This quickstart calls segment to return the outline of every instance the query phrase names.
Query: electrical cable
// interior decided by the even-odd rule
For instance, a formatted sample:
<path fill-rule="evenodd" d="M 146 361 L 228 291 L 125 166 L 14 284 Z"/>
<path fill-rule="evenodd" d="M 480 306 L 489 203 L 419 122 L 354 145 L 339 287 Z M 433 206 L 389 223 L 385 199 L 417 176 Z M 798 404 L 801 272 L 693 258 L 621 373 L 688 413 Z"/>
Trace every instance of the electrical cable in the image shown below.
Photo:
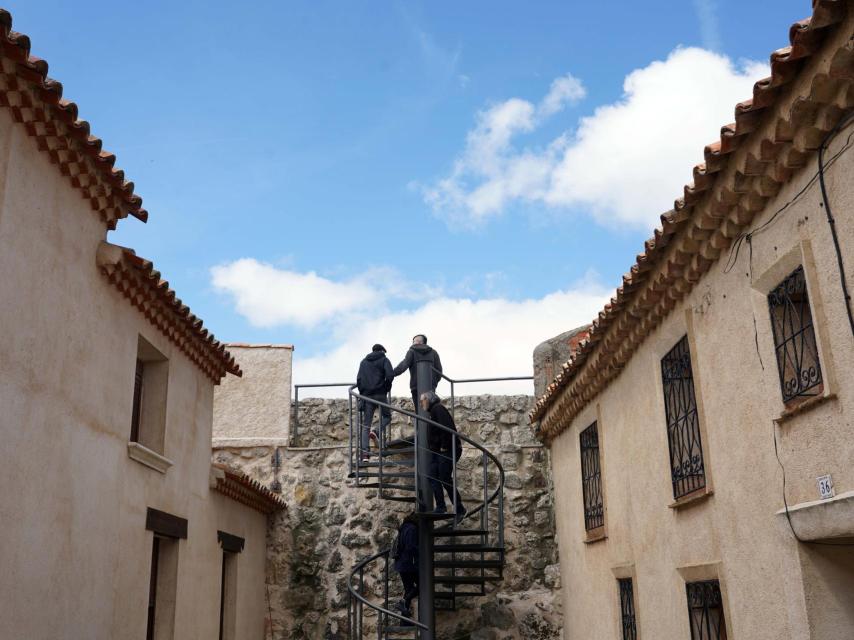
<path fill-rule="evenodd" d="M 782 472 L 783 488 L 782 494 L 786 518 L 793 535 L 796 540 L 803 544 L 826 546 L 853 547 L 854 543 L 842 542 L 834 542 L 814 540 L 808 540 L 801 538 L 795 529 L 792 520 L 786 494 L 786 471 L 779 454 L 776 432 L 776 423 L 772 421 L 772 434 L 773 438 L 775 455 Z"/>
<path fill-rule="evenodd" d="M 788 201 L 775 211 L 767 221 L 752 231 L 740 234 L 734 242 L 723 271 L 729 273 L 737 262 L 742 244 L 747 241 L 749 256 L 749 276 L 752 281 L 752 244 L 753 238 L 767 228 L 784 211 L 797 201 L 818 181 L 821 193 L 822 203 L 830 229 L 837 260 L 841 285 L 844 297 L 849 325 L 854 337 L 854 314 L 851 307 L 851 298 L 846 280 L 843 259 L 836 229 L 836 224 L 831 209 L 825 182 L 825 173 L 851 145 L 854 132 L 849 135 L 841 149 L 837 152 L 825 164 L 824 153 L 832 139 L 843 129 L 854 121 L 854 112 L 839 121 L 824 138 L 818 150 L 818 168 L 803 187 Z M 772 421 L 772 433 L 775 456 L 782 473 L 782 495 L 786 519 L 793 536 L 799 543 L 820 546 L 853 547 L 854 543 L 806 540 L 801 537 L 794 527 L 786 495 L 787 480 L 785 467 L 780 456 L 776 430 L 776 422 Z M 755 345 L 760 364 L 764 370 L 758 343 L 758 331 L 754 312 L 753 316 Z"/>
<path fill-rule="evenodd" d="M 776 210 L 768 220 L 752 231 L 739 234 L 733 243 L 726 263 L 723 272 L 728 273 L 733 269 L 738 260 L 743 243 L 763 231 L 775 221 L 779 214 L 795 203 L 819 180 L 820 176 L 836 162 L 840 156 L 850 148 L 854 139 L 854 131 L 848 137 L 845 144 L 826 163 L 819 165 L 819 169 L 814 173 L 798 193 Z M 840 121 L 837 125 L 823 141 L 820 149 L 826 146 L 831 141 L 830 134 L 836 135 L 854 119 L 854 112 L 846 118 Z"/>
<path fill-rule="evenodd" d="M 818 172 L 820 188 L 827 221 L 830 228 L 836 254 L 842 290 L 845 299 L 846 309 L 852 336 L 854 336 L 854 314 L 852 314 L 851 299 L 848 289 L 845 273 L 842 254 L 837 233 L 835 220 L 832 214 L 825 183 L 825 172 L 823 164 L 823 153 L 832 137 L 845 125 L 854 119 L 854 112 L 847 117 L 841 120 L 836 125 L 827 135 L 819 148 L 818 155 Z"/>

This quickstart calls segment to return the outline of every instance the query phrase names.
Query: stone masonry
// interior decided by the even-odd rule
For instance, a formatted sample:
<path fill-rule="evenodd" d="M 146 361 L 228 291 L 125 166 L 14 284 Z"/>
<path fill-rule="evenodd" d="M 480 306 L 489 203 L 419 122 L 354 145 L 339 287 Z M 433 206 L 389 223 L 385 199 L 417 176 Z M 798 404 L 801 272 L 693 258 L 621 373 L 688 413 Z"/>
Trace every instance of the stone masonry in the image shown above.
<path fill-rule="evenodd" d="M 214 449 L 214 460 L 244 470 L 269 487 L 277 479 L 289 507 L 272 520 L 268 535 L 268 587 L 273 639 L 345 639 L 346 633 L 349 570 L 359 559 L 392 544 L 398 523 L 411 505 L 377 500 L 376 490 L 350 488 L 347 478 L 347 404 L 346 400 L 308 399 L 300 401 L 299 432 L 291 435 L 291 445 L 277 448 L 281 466 L 277 474 L 273 462 L 276 447 L 268 446 L 245 448 L 225 447 Z M 501 460 L 506 472 L 505 504 L 507 563 L 503 579 L 488 596 L 461 600 L 456 612 L 437 612 L 439 639 L 506 640 L 561 638 L 560 590 L 548 451 L 534 439 L 526 418 L 532 404 L 531 396 L 482 396 L 457 397 L 454 407 L 459 431 L 486 445 Z M 477 450 L 466 450 L 459 464 L 460 490 L 464 497 L 478 495 L 482 470 Z M 409 423 L 395 414 L 392 426 L 393 438 L 410 428 Z M 411 400 L 395 399 L 395 405 L 411 409 Z"/>

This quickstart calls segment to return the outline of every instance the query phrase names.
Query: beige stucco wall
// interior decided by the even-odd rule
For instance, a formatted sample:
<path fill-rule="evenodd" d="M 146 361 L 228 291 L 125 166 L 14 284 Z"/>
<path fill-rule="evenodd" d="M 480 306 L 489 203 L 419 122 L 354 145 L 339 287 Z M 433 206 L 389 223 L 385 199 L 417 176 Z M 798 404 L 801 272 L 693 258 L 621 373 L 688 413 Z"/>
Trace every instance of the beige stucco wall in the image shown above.
<path fill-rule="evenodd" d="M 146 506 L 189 519 L 189 538 L 180 542 L 175 638 L 215 638 L 218 624 L 220 555 L 216 534 L 218 528 L 246 538 L 246 548 L 239 560 L 240 597 L 243 603 L 238 622 L 241 638 L 263 637 L 265 516 L 210 492 L 209 477 L 213 384 L 111 286 L 95 266 L 96 249 L 105 236 L 104 224 L 3 108 L 0 112 L 0 322 L 0 446 L 4 463 L 0 466 L 0 567 L 0 616 L 3 638 L 144 638 L 152 535 L 145 528 Z M 175 463 L 164 475 L 129 458 L 127 453 L 138 334 L 142 336 L 170 359 L 165 455 Z"/>
<path fill-rule="evenodd" d="M 293 346 L 288 345 L 252 344 L 229 344 L 228 349 L 240 364 L 244 375 L 239 378 L 229 375 L 214 391 L 214 445 L 236 447 L 271 446 L 284 445 L 288 442 L 291 396 Z"/>
<path fill-rule="evenodd" d="M 731 638 L 850 640 L 854 635 L 854 614 L 839 602 L 850 602 L 854 586 L 850 548 L 834 552 L 848 555 L 848 563 L 831 576 L 809 558 L 817 552 L 798 544 L 778 511 L 783 508 L 781 471 L 775 458 L 772 433 L 776 430 L 787 479 L 789 505 L 818 500 L 816 477 L 832 473 L 837 494 L 854 490 L 854 376 L 854 342 L 848 325 L 830 233 L 816 185 L 754 240 L 751 271 L 746 246 L 735 268 L 728 274 L 716 263 L 682 304 L 650 335 L 617 378 L 552 443 L 552 458 L 567 640 L 606 640 L 620 637 L 617 578 L 633 575 L 640 639 L 690 638 L 685 590 L 685 579 L 719 577 L 722 586 Z M 800 263 L 805 267 L 825 380 L 826 400 L 775 426 L 783 408 L 765 294 Z M 660 359 L 686 333 L 689 337 L 702 428 L 707 477 L 714 495 L 689 507 L 669 508 L 672 499 Z M 578 433 L 598 419 L 608 538 L 585 545 Z M 854 284 L 854 153 L 848 151 L 829 172 L 828 185 L 850 284 Z M 754 228 L 795 195 L 816 171 L 816 157 L 772 200 Z M 854 533 L 850 509 L 826 527 Z M 829 155 L 841 146 L 847 134 L 834 142 Z M 754 342 L 753 318 L 758 332 L 759 357 Z"/>

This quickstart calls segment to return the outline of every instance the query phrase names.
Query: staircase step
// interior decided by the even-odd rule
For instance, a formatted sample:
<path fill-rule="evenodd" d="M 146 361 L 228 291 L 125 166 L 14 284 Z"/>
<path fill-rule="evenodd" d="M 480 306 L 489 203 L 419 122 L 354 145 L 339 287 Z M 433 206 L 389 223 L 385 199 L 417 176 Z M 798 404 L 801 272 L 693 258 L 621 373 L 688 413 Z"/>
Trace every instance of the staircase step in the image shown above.
<path fill-rule="evenodd" d="M 495 569 L 500 570 L 504 567 L 504 562 L 500 560 L 434 560 L 434 568 L 463 569 Z"/>
<path fill-rule="evenodd" d="M 381 499 L 400 502 L 413 503 L 417 502 L 415 496 L 402 496 L 382 495 Z"/>
<path fill-rule="evenodd" d="M 456 590 L 452 592 L 442 590 L 434 591 L 434 599 L 451 600 L 464 597 L 478 597 L 487 595 L 481 584 L 481 589 L 477 591 L 462 591 Z"/>
<path fill-rule="evenodd" d="M 433 531 L 434 537 L 468 536 L 476 536 L 487 535 L 489 532 L 482 530 L 441 528 Z"/>
<path fill-rule="evenodd" d="M 387 483 L 369 483 L 365 484 L 358 484 L 355 488 L 381 488 L 385 490 L 416 491 L 416 487 L 413 485 Z"/>
<path fill-rule="evenodd" d="M 486 576 L 482 577 L 476 576 L 444 576 L 436 575 L 434 578 L 434 583 L 439 584 L 482 585 L 486 582 L 493 581 L 500 581 L 502 578 L 498 576 Z"/>
<path fill-rule="evenodd" d="M 379 477 L 390 478 L 414 478 L 414 472 L 388 471 L 384 468 L 382 474 L 378 471 L 359 471 L 358 476 L 360 478 L 375 478 Z M 355 478 L 357 473 L 351 472 L 347 477 Z"/>
<path fill-rule="evenodd" d="M 439 553 L 450 553 L 454 552 L 461 553 L 504 553 L 504 547 L 475 544 L 457 543 L 459 544 L 438 544 L 434 545 L 434 552 Z"/>

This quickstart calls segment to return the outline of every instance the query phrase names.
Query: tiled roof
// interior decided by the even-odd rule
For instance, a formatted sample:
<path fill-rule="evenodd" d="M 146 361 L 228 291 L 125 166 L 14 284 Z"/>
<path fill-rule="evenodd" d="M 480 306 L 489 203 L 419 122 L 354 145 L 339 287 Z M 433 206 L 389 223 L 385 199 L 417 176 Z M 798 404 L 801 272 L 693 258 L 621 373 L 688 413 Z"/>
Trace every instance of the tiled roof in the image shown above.
<path fill-rule="evenodd" d="M 538 436 L 547 443 L 567 427 L 572 418 L 616 376 L 644 339 L 674 307 L 788 180 L 811 158 L 827 134 L 854 105 L 854 0 L 814 0 L 812 17 L 793 24 L 789 32 L 790 46 L 771 53 L 771 76 L 754 84 L 753 98 L 735 105 L 735 122 L 722 127 L 720 138 L 704 148 L 705 162 L 693 168 L 694 182 L 684 188 L 683 197 L 675 202 L 674 209 L 661 216 L 661 228 L 657 228 L 611 300 L 593 321 L 590 333 L 536 403 L 530 420 L 538 423 Z M 843 21 L 847 28 L 837 28 Z"/>
<path fill-rule="evenodd" d="M 188 307 L 182 303 L 150 261 L 138 257 L 133 250 L 102 241 L 97 254 L 97 264 L 109 281 L 136 307 L 144 314 L 146 318 L 208 375 L 216 385 L 227 372 L 241 377 L 242 372 L 232 356 L 203 326 L 202 320 L 193 315 Z"/>
<path fill-rule="evenodd" d="M 231 469 L 225 465 L 214 463 L 211 469 L 211 488 L 220 493 L 265 514 L 270 514 L 285 507 L 286 503 L 281 496 L 277 495 L 249 476 L 241 472 Z"/>
<path fill-rule="evenodd" d="M 35 139 L 38 148 L 48 154 L 51 160 L 90 204 L 93 210 L 99 213 L 108 228 L 114 229 L 118 221 L 130 214 L 146 222 L 148 213 L 142 207 L 142 199 L 134 193 L 134 184 L 125 180 L 124 171 L 114 168 L 116 156 L 102 149 L 102 141 L 90 133 L 89 123 L 78 118 L 78 105 L 62 98 L 63 88 L 61 83 L 49 78 L 47 62 L 30 55 L 30 39 L 25 35 L 12 31 L 12 17 L 8 11 L 0 9 L 0 106 L 9 110 L 14 120 L 24 126 L 28 135 Z"/>

